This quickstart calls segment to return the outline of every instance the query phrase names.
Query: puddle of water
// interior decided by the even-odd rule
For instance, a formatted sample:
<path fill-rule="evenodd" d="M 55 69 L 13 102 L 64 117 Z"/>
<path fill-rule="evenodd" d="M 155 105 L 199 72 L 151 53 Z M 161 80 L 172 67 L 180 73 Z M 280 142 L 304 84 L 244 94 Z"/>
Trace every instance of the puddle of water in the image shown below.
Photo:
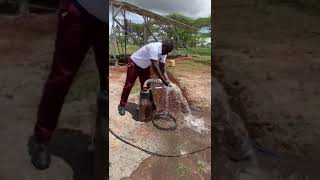
<path fill-rule="evenodd" d="M 204 133 L 208 132 L 209 130 L 205 125 L 203 118 L 197 118 L 190 113 L 189 115 L 188 113 L 188 115 L 184 117 L 184 121 L 185 120 L 188 127 L 192 128 L 196 131 L 201 134 Z"/>
<path fill-rule="evenodd" d="M 174 83 L 170 84 L 173 86 L 169 87 L 166 87 L 165 90 L 166 99 L 165 104 L 165 111 L 168 112 L 169 112 L 169 106 L 170 94 L 172 93 L 176 96 L 177 100 L 179 103 L 179 110 L 183 112 L 183 120 L 184 120 L 182 125 L 192 129 L 201 134 L 203 133 L 207 133 L 209 130 L 208 126 L 207 128 L 206 126 L 203 118 L 198 118 L 194 116 L 191 112 L 190 106 L 189 105 L 186 99 L 182 94 L 182 93 L 181 89 L 175 84 Z"/>
<path fill-rule="evenodd" d="M 180 104 L 180 108 L 182 112 L 188 113 L 191 112 L 189 105 L 186 99 L 182 94 L 182 93 L 181 89 L 176 85 L 177 84 L 171 83 L 171 87 L 167 87 L 166 89 L 167 97 L 167 102 L 168 100 L 168 95 L 170 92 L 174 92 L 176 96 L 176 97 Z"/>

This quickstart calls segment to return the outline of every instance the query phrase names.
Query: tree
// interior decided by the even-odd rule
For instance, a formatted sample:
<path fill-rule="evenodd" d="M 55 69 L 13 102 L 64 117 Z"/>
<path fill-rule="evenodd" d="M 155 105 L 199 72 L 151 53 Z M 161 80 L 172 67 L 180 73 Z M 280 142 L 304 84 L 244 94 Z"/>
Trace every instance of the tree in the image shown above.
<path fill-rule="evenodd" d="M 178 14 L 171 14 L 167 16 L 167 17 L 171 18 L 180 22 L 190 25 L 196 29 L 195 31 L 189 29 L 178 27 L 174 27 L 171 29 L 166 30 L 168 31 L 169 37 L 173 37 L 169 35 L 172 35 L 177 34 L 177 36 L 179 36 L 180 41 L 184 43 L 184 46 L 195 47 L 209 37 L 210 37 L 211 21 L 211 16 L 203 18 L 194 19 Z"/>

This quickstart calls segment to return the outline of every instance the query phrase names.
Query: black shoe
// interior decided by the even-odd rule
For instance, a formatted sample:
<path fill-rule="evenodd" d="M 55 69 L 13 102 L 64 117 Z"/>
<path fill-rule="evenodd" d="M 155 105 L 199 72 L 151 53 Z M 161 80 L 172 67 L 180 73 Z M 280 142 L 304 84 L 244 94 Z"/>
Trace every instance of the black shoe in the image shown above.
<path fill-rule="evenodd" d="M 50 164 L 51 160 L 50 153 L 49 155 L 48 149 L 48 145 L 39 143 L 37 143 L 31 140 L 28 145 L 29 147 L 29 153 L 31 157 L 31 161 L 34 167 L 40 170 L 43 170 L 48 168 Z"/>
<path fill-rule="evenodd" d="M 153 102 L 152 106 L 152 110 L 155 111 L 157 110 L 156 106 Z"/>
<path fill-rule="evenodd" d="M 118 105 L 118 110 L 119 114 L 123 116 L 124 114 L 125 116 L 125 107 L 120 107 L 122 106 Z"/>

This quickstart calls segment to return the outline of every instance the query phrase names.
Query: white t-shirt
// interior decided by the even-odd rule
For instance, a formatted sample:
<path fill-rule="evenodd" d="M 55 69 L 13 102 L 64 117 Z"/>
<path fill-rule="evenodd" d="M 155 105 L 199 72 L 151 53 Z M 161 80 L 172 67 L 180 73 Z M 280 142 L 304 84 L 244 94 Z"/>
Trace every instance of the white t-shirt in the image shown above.
<path fill-rule="evenodd" d="M 136 65 L 143 69 L 147 68 L 147 67 L 151 66 L 151 60 L 158 60 L 163 63 L 165 63 L 167 55 L 161 55 L 162 53 L 162 43 L 160 42 L 154 42 L 156 43 L 151 43 L 147 44 L 142 47 L 137 51 L 131 55 L 131 58 Z"/>
<path fill-rule="evenodd" d="M 108 18 L 108 11 L 107 0 L 77 0 L 80 5 L 85 9 L 92 15 L 96 17 L 102 21 L 106 23 Z"/>

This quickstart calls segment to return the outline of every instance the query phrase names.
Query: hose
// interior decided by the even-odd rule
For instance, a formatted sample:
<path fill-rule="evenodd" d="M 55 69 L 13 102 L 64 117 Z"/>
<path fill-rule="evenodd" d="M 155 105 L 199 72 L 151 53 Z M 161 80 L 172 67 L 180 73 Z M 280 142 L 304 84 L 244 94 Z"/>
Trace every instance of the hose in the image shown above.
<path fill-rule="evenodd" d="M 125 140 L 121 137 L 115 133 L 113 132 L 111 128 L 109 128 L 109 132 L 113 135 L 119 140 L 131 146 L 144 152 L 148 154 L 157 156 L 162 157 L 181 157 L 190 155 L 198 153 L 207 149 L 209 149 L 212 147 L 210 146 L 203 148 L 200 149 L 192 152 L 183 154 L 169 155 L 159 153 L 150 151 L 138 146 L 138 145 L 133 144 Z"/>
<path fill-rule="evenodd" d="M 152 118 L 152 122 L 155 127 L 161 130 L 171 131 L 176 129 L 177 127 L 177 123 L 175 118 L 169 113 L 158 113 Z M 174 122 L 174 126 L 173 127 L 165 128 L 157 125 L 154 121 L 154 118 L 158 115 L 165 115 L 169 117 Z"/>
<path fill-rule="evenodd" d="M 114 132 L 111 128 L 109 128 L 109 132 L 115 137 L 126 144 L 131 146 L 144 152 L 148 154 L 157 156 L 162 157 L 181 157 L 190 155 L 198 153 L 207 149 L 211 149 L 211 146 L 208 146 L 192 152 L 183 154 L 176 154 L 172 155 L 168 154 L 163 154 L 155 152 L 150 151 L 136 145 L 125 140 Z M 175 126 L 168 128 L 164 128 L 159 126 L 152 120 L 153 125 L 157 128 L 161 130 L 172 130 L 176 129 L 177 125 L 176 120 L 170 113 L 165 113 L 174 121 L 175 125 Z M 148 87 L 146 86 L 150 83 L 162 83 L 161 79 L 149 79 L 144 82 L 143 87 Z M 156 115 L 160 115 L 163 113 L 159 113 Z M 150 89 L 148 91 L 152 89 L 150 87 Z"/>

